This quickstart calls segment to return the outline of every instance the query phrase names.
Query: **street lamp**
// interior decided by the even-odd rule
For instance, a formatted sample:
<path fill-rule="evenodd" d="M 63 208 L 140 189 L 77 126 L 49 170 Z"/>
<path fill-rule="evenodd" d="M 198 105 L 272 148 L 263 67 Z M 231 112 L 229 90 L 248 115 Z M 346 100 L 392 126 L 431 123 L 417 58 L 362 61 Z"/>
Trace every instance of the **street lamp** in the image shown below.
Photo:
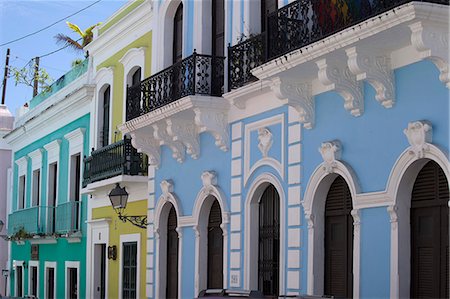
<path fill-rule="evenodd" d="M 149 223 L 147 223 L 147 215 L 142 215 L 132 216 L 124 215 L 124 211 L 126 207 L 129 194 L 126 190 L 125 187 L 121 188 L 119 183 L 116 183 L 115 188 L 110 191 L 109 196 L 108 194 L 112 206 L 121 221 L 125 223 L 127 221 L 136 226 L 142 228 L 146 228 Z"/>

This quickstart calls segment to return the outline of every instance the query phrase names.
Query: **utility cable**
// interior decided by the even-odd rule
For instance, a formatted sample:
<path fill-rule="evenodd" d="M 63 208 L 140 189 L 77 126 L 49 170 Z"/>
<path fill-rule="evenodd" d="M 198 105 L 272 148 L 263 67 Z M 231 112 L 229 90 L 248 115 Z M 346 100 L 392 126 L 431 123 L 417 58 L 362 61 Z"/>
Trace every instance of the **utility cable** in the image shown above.
<path fill-rule="evenodd" d="M 34 35 L 47 29 L 62 21 L 63 21 L 83 11 L 98 3 L 103 0 L 98 0 L 93 3 L 75 12 L 70 15 L 58 20 L 51 24 L 47 26 L 36 31 L 21 37 L 7 42 L 2 44 L 0 44 L 0 47 L 19 41 L 28 37 Z"/>

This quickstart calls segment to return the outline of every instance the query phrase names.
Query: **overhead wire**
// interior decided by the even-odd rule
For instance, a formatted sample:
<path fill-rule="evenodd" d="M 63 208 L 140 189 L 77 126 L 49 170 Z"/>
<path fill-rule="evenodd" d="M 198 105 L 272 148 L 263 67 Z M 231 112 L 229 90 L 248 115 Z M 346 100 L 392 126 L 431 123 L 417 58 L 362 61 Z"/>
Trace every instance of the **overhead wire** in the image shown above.
<path fill-rule="evenodd" d="M 93 3 L 71 14 L 52 23 L 36 31 L 26 35 L 13 40 L 9 41 L 5 43 L 0 44 L 0 47 L 19 41 L 28 37 L 34 35 L 43 31 L 55 25 L 60 22 L 65 20 L 85 10 L 98 3 L 102 1 L 103 0 L 98 0 Z"/>

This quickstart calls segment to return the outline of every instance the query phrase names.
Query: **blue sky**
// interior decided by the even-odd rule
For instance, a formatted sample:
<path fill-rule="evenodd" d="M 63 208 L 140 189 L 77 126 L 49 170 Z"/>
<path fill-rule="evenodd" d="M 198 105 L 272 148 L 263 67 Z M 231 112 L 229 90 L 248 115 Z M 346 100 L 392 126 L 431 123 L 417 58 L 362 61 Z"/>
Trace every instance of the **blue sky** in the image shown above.
<path fill-rule="evenodd" d="M 97 1 L 86 1 L 74 0 L 70 1 L 60 0 L 45 1 L 33 0 L 24 1 L 18 0 L 0 0 L 0 44 L 10 41 L 36 31 Z M 69 29 L 64 20 L 46 30 L 17 42 L 0 47 L 0 87 L 3 80 L 6 53 L 8 46 L 11 50 L 10 65 L 19 68 L 23 67 L 32 57 L 41 56 L 58 49 L 62 46 L 56 43 L 54 37 L 59 32 L 78 40 L 78 36 Z M 66 20 L 78 25 L 83 30 L 93 24 L 104 21 L 127 2 L 126 0 L 103 0 L 98 3 L 76 15 Z M 56 53 L 41 59 L 40 64 L 50 75 L 55 80 L 71 69 L 71 62 L 77 58 L 82 58 L 83 55 L 67 48 Z M 21 85 L 15 86 L 14 80 L 10 78 L 7 84 L 6 104 L 11 112 L 15 114 L 16 109 L 32 98 L 32 88 Z"/>

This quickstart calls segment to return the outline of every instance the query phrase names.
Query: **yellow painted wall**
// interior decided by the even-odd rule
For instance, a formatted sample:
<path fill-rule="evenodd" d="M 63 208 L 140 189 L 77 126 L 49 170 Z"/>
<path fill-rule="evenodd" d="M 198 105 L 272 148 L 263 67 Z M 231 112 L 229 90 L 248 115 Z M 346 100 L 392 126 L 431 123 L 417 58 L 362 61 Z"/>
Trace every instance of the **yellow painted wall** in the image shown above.
<path fill-rule="evenodd" d="M 117 260 L 108 260 L 108 281 L 106 282 L 108 289 L 108 298 L 119 298 L 119 270 L 121 263 L 120 258 L 121 254 L 120 241 L 120 235 L 139 233 L 141 237 L 140 240 L 140 255 L 139 259 L 140 271 L 138 274 L 140 278 L 140 298 L 146 298 L 145 294 L 146 274 L 146 243 L 147 238 L 146 233 L 146 229 L 139 228 L 133 225 L 128 222 L 124 223 L 118 219 L 117 215 L 111 206 L 97 208 L 92 210 L 92 219 L 110 218 L 111 222 L 109 228 L 109 242 L 108 246 L 116 245 L 117 249 Z M 127 203 L 126 212 L 129 215 L 145 215 L 147 211 L 147 200 L 141 200 Z"/>
<path fill-rule="evenodd" d="M 148 32 L 141 37 L 119 51 L 117 52 L 106 60 L 97 65 L 97 71 L 104 67 L 114 67 L 112 110 L 112 129 L 113 142 L 114 140 L 114 131 L 118 131 L 117 140 L 121 140 L 122 137 L 120 132 L 117 127 L 126 121 L 123 119 L 124 95 L 124 70 L 123 66 L 119 61 L 127 51 L 133 48 L 146 47 L 145 52 L 145 57 L 144 78 L 150 77 L 151 70 L 152 32 Z"/>

